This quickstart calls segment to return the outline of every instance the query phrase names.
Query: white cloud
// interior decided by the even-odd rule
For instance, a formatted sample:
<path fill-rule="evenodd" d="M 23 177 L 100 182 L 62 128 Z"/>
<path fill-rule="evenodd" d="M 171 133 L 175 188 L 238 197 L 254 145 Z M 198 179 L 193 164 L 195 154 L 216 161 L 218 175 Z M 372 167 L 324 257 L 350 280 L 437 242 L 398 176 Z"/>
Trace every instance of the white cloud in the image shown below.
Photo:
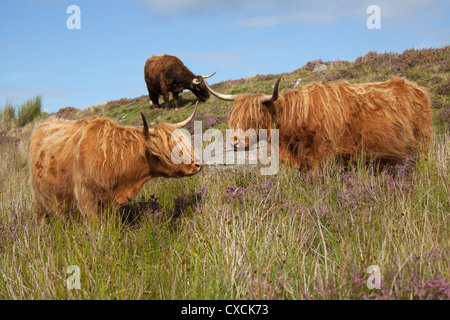
<path fill-rule="evenodd" d="M 205 14 L 205 10 L 209 10 L 214 7 L 226 7 L 231 8 L 245 4 L 246 0 L 224 0 L 220 1 L 204 0 L 136 0 L 149 9 L 153 11 L 155 10 L 161 13 L 170 15 L 189 12 L 197 12 L 200 14 Z"/>

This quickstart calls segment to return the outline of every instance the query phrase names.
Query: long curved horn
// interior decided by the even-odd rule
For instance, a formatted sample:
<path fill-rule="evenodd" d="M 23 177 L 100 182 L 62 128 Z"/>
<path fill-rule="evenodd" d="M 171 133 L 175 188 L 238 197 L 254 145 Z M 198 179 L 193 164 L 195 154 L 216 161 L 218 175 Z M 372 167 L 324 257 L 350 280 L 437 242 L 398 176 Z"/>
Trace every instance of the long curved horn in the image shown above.
<path fill-rule="evenodd" d="M 192 82 L 194 85 L 198 85 L 200 84 L 200 80 L 199 80 L 196 78 L 195 77 L 192 81 Z M 202 77 L 204 79 L 208 78 L 213 76 L 217 71 L 212 74 L 207 76 L 201 75 L 203 76 L 199 76 Z"/>
<path fill-rule="evenodd" d="M 198 100 L 197 103 L 195 105 L 194 110 L 190 116 L 185 120 L 176 124 L 173 125 L 177 128 L 181 128 L 187 125 L 193 118 L 196 112 L 197 107 L 198 103 Z"/>
<path fill-rule="evenodd" d="M 207 78 L 211 77 L 217 73 L 217 71 L 212 74 L 207 76 L 202 76 L 203 79 L 207 79 Z"/>
<path fill-rule="evenodd" d="M 274 88 L 273 93 L 272 95 L 266 95 L 261 98 L 261 103 L 267 103 L 276 101 L 278 98 L 278 88 L 281 78 L 281 76 L 280 76 L 275 84 Z"/>
<path fill-rule="evenodd" d="M 234 101 L 236 97 L 236 95 L 228 95 L 219 93 L 210 88 L 206 81 L 204 81 L 205 85 L 209 92 L 218 98 L 222 100 L 230 101 Z"/>
<path fill-rule="evenodd" d="M 155 129 L 149 129 L 147 121 L 143 113 L 141 111 L 141 115 L 143 122 L 143 132 L 144 136 L 146 139 L 148 138 L 155 133 L 154 130 Z"/>

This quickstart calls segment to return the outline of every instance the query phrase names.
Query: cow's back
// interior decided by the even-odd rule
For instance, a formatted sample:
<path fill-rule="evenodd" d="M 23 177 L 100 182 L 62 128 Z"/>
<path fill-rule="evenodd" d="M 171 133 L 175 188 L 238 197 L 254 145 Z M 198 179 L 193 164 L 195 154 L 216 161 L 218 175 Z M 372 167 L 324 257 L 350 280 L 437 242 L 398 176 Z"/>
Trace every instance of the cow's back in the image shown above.
<path fill-rule="evenodd" d="M 351 84 L 347 82 L 325 83 L 313 83 L 283 94 L 280 103 L 283 107 L 277 124 L 280 129 L 280 137 L 287 136 L 293 144 L 300 144 L 298 150 L 310 150 L 303 156 L 307 158 L 336 154 L 345 158 L 358 156 L 364 148 L 365 154 L 374 158 L 390 160 L 397 162 L 419 151 L 421 146 L 426 147 L 421 151 L 425 151 L 431 137 L 431 119 L 430 100 L 427 92 L 416 84 L 401 78 L 394 78 L 388 81 L 376 83 Z"/>
<path fill-rule="evenodd" d="M 153 56 L 146 61 L 144 73 L 146 83 L 151 86 L 153 91 L 161 91 L 161 80 L 166 81 L 171 80 L 171 75 L 182 68 L 185 69 L 184 65 L 181 60 L 174 56 L 166 55 L 160 56 Z M 169 86 L 168 82 L 166 85 Z"/>

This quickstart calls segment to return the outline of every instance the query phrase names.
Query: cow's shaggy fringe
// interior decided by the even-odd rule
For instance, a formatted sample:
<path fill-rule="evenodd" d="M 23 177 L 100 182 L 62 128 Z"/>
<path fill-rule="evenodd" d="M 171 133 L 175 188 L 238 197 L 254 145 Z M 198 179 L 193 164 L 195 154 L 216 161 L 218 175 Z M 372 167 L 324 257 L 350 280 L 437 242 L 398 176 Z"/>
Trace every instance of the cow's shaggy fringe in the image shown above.
<path fill-rule="evenodd" d="M 426 90 L 414 83 L 401 78 L 394 78 L 386 82 L 358 84 L 351 84 L 347 82 L 329 83 L 313 83 L 282 94 L 275 102 L 261 104 L 261 95 L 238 94 L 229 118 L 229 125 L 236 129 L 279 129 L 280 145 L 280 159 L 301 169 L 313 169 L 320 163 L 335 156 L 345 159 L 354 159 L 363 154 L 368 159 L 380 160 L 391 163 L 399 163 L 407 157 L 426 150 L 431 140 L 431 118 L 430 99 Z"/>

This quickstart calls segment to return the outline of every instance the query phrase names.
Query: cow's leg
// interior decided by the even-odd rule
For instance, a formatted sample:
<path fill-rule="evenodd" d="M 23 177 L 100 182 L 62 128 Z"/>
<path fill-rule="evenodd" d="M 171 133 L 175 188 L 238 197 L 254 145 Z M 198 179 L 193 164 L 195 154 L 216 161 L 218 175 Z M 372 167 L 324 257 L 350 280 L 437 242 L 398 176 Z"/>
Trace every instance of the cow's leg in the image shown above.
<path fill-rule="evenodd" d="M 151 101 L 153 104 L 154 108 L 160 108 L 159 101 L 159 94 L 151 92 L 149 96 Z"/>
<path fill-rule="evenodd" d="M 148 178 L 145 178 L 131 185 L 123 186 L 122 188 L 118 188 L 115 192 L 114 201 L 119 205 L 123 205 L 128 203 L 132 201 L 137 195 L 145 182 L 148 181 Z"/>
<path fill-rule="evenodd" d="M 169 106 L 169 92 L 165 92 L 163 95 L 164 104 L 165 106 L 165 110 L 168 110 Z"/>
<path fill-rule="evenodd" d="M 179 93 L 177 92 L 175 92 L 171 95 L 173 95 L 173 101 L 175 110 L 178 110 L 179 109 L 178 102 Z"/>
<path fill-rule="evenodd" d="M 155 108 L 159 108 L 159 103 L 158 98 L 159 100 L 159 94 L 152 91 L 149 85 L 150 84 L 147 84 L 148 94 L 149 92 L 149 97 Z M 150 106 L 151 108 L 151 103 Z"/>
<path fill-rule="evenodd" d="M 83 218 L 90 223 L 98 221 L 99 217 L 97 205 L 98 205 L 98 201 L 95 200 L 93 191 L 81 185 L 75 187 L 75 194 L 76 200 L 78 204 L 78 207 Z"/>
<path fill-rule="evenodd" d="M 288 148 L 280 146 L 279 149 L 279 160 L 287 165 L 291 166 L 299 170 L 303 169 L 302 168 L 302 162 L 300 158 L 295 153 L 291 152 Z"/>

